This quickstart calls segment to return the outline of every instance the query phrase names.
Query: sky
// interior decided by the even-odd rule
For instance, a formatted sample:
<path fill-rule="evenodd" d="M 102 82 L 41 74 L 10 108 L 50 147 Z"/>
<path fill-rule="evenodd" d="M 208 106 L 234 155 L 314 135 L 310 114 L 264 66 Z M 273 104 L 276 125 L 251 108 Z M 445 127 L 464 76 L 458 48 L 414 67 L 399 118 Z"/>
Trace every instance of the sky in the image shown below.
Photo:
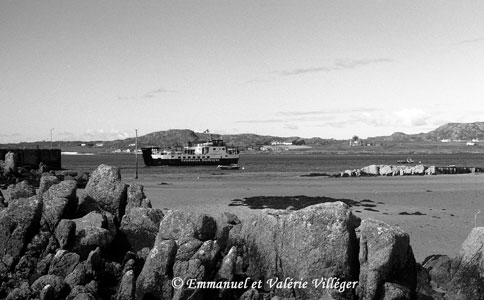
<path fill-rule="evenodd" d="M 409 134 L 427 132 L 449 122 L 484 122 L 484 1 L 450 0 L 213 0 L 127 1 L 123 0 L 43 1 L 2 0 L 0 6 L 0 143 L 50 140 L 52 132 L 53 140 L 108 140 L 131 137 L 156 131 L 172 129 L 189 129 L 224 134 L 254 133 L 264 135 L 312 137 L 346 139 L 356 135 L 363 138 L 402 132 Z"/>

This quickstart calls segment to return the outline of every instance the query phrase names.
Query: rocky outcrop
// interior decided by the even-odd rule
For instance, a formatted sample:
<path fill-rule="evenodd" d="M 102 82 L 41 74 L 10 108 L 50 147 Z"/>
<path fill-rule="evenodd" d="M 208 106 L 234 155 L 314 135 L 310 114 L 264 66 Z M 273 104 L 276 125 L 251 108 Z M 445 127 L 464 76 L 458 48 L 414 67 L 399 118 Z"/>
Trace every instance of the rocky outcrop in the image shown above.
<path fill-rule="evenodd" d="M 484 228 L 475 228 L 464 243 L 458 257 L 434 256 L 428 258 L 420 265 L 415 262 L 408 235 L 399 228 L 373 219 L 361 220 L 353 215 L 349 207 L 341 202 L 319 204 L 299 210 L 264 210 L 259 214 L 242 221 L 232 214 L 227 213 L 214 217 L 205 214 L 183 211 L 168 211 L 165 216 L 160 210 L 151 208 L 141 185 L 131 185 L 126 195 L 127 208 L 121 222 L 116 222 L 122 207 L 115 205 L 121 182 L 106 167 L 103 172 L 110 178 L 105 186 L 117 196 L 105 201 L 102 205 L 94 198 L 89 198 L 96 209 L 75 219 L 73 212 L 80 211 L 76 201 L 76 182 L 67 180 L 59 183 L 46 184 L 41 196 L 12 200 L 0 213 L 0 299 L 212 299 L 321 299 L 325 300 L 390 299 L 483 299 L 484 250 Z M 215 286 L 196 286 L 204 282 Z M 128 248 L 118 247 L 123 243 L 130 244 Z"/>

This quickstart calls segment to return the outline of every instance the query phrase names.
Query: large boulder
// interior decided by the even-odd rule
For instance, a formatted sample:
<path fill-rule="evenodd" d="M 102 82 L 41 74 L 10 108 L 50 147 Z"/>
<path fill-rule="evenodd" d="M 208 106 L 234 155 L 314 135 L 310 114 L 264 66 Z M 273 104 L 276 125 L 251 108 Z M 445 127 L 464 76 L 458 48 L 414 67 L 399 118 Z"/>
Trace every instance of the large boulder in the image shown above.
<path fill-rule="evenodd" d="M 53 232 L 60 220 L 73 218 L 77 208 L 78 200 L 76 195 L 77 187 L 76 181 L 72 180 L 68 180 L 52 185 L 42 196 L 44 205 L 43 210 L 41 224 L 42 228 L 47 229 L 52 232 Z"/>
<path fill-rule="evenodd" d="M 16 184 L 12 184 L 7 187 L 7 194 L 9 198 L 9 201 L 16 199 L 24 198 L 28 198 L 34 196 L 36 193 L 35 188 L 25 180 L 21 182 Z"/>
<path fill-rule="evenodd" d="M 106 249 L 112 242 L 116 234 L 116 229 L 113 223 L 114 219 L 112 215 L 108 213 L 91 212 L 84 217 L 72 220 L 76 223 L 75 230 L 75 237 L 74 244 L 71 251 L 78 253 L 81 257 L 81 259 L 85 259 L 89 253 L 99 247 L 102 249 Z"/>
<path fill-rule="evenodd" d="M 161 209 L 147 208 L 136 207 L 128 210 L 122 219 L 120 229 L 125 235 L 132 249 L 136 252 L 146 247 L 152 248 L 158 232 L 160 223 L 164 215 Z"/>
<path fill-rule="evenodd" d="M 93 199 L 98 203 L 102 209 L 111 213 L 119 219 L 120 221 L 125 212 L 127 197 L 127 185 L 121 182 L 121 174 L 119 168 L 102 164 L 93 172 L 86 186 L 83 197 Z"/>
<path fill-rule="evenodd" d="M 11 268 L 25 252 L 27 245 L 38 229 L 42 211 L 42 199 L 38 196 L 34 196 L 26 199 L 16 199 L 9 202 L 9 206 L 0 212 L 0 257 L 7 268 Z"/>
<path fill-rule="evenodd" d="M 276 295 L 288 297 L 292 294 L 298 299 L 351 299 L 357 279 L 358 269 L 358 243 L 355 231 L 361 221 L 354 216 L 348 206 L 342 202 L 334 202 L 315 205 L 295 212 L 286 211 L 266 210 L 260 215 L 255 216 L 243 223 L 235 226 L 230 232 L 229 246 L 236 246 L 242 253 L 247 276 L 255 280 L 273 279 L 278 278 L 283 280 L 287 278 L 301 279 L 310 282 L 324 278 L 336 277 L 343 281 L 352 282 L 352 288 L 340 293 L 336 290 L 326 289 L 310 284 L 305 288 L 283 289 L 276 289 L 266 285 L 265 290 L 272 290 Z"/>
<path fill-rule="evenodd" d="M 453 269 L 452 279 L 447 286 L 446 298 L 449 299 L 462 300 L 467 299 L 480 300 L 484 299 L 484 227 L 475 227 L 464 242 L 458 256 L 455 260 L 455 269 Z"/>
<path fill-rule="evenodd" d="M 383 222 L 372 219 L 366 219 L 361 222 L 360 231 L 360 250 L 359 254 L 360 266 L 360 271 L 358 291 L 359 299 L 378 299 L 384 295 L 389 293 L 397 295 L 407 295 L 407 292 L 414 293 L 416 289 L 417 280 L 416 265 L 415 259 L 409 241 L 409 235 L 397 226 L 391 226 Z M 399 292 L 395 291 L 400 286 L 404 287 Z M 386 285 L 386 283 L 392 283 L 395 285 Z M 400 299 L 408 299 L 406 298 L 397 298 Z"/>

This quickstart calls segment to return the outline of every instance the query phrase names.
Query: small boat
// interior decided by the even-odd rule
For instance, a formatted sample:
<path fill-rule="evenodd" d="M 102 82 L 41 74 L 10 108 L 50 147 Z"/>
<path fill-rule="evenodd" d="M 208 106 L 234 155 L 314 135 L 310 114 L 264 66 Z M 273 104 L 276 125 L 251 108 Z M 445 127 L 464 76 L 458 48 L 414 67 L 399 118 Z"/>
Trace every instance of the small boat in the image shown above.
<path fill-rule="evenodd" d="M 410 158 L 405 159 L 407 160 L 398 160 L 397 163 L 403 163 L 401 164 L 409 163 L 407 164 L 414 163 L 414 161 Z"/>
<path fill-rule="evenodd" d="M 217 169 L 226 170 L 238 170 L 242 168 L 237 164 L 231 164 L 229 165 L 219 165 L 218 164 Z"/>

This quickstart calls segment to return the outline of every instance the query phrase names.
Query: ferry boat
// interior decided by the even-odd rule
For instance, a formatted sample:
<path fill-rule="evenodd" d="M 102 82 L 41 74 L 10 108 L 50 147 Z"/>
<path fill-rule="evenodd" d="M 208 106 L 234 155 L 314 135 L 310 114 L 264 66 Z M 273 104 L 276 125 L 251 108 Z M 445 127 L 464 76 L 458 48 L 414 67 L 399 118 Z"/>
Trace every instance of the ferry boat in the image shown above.
<path fill-rule="evenodd" d="M 180 149 L 166 149 L 159 147 L 145 147 L 141 148 L 144 161 L 146 166 L 158 166 L 162 165 L 175 166 L 217 165 L 224 165 L 237 164 L 239 157 L 239 150 L 235 147 L 229 147 L 220 139 L 210 139 L 210 141 L 198 143 L 194 145 L 189 144 L 189 145 Z"/>

